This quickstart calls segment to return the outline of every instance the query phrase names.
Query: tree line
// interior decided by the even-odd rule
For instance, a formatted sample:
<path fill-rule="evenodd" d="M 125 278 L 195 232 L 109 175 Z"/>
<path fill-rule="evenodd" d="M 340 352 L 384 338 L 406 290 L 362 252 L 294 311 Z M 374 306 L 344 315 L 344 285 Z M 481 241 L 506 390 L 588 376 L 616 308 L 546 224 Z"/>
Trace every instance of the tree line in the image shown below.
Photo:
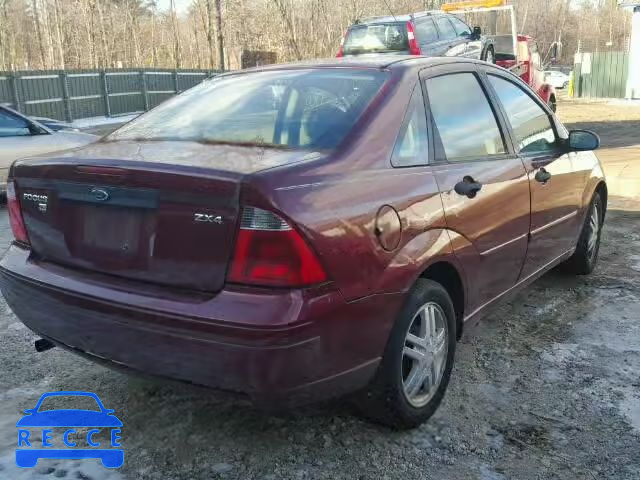
<path fill-rule="evenodd" d="M 155 0 L 0 0 L 0 71 L 13 70 L 103 68 L 150 67 L 218 69 L 233 67 L 243 50 L 275 52 L 278 62 L 334 56 L 344 31 L 354 20 L 372 16 L 404 13 L 441 8 L 441 0 L 174 0 L 162 9 Z M 628 48 L 630 14 L 617 8 L 617 0 L 546 0 L 515 0 L 518 30 L 537 39 L 543 58 L 553 42 L 561 42 L 563 47 L 559 63 L 571 65 L 575 51 L 620 51 Z M 486 14 L 465 19 L 472 25 L 479 25 L 489 32 L 495 25 Z M 505 32 L 509 19 L 502 15 L 497 20 L 498 30 Z"/>

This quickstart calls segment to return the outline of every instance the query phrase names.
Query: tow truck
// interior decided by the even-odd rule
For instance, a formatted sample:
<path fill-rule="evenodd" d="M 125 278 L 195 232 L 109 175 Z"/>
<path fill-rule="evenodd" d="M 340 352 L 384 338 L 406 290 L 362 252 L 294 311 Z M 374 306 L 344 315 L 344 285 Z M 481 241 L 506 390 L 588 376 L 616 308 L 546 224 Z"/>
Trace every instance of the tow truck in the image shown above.
<path fill-rule="evenodd" d="M 532 37 L 517 33 L 516 17 L 514 7 L 505 0 L 468 0 L 459 2 L 446 3 L 441 6 L 442 10 L 448 13 L 461 15 L 494 12 L 505 12 L 509 14 L 511 29 L 510 33 L 493 35 L 495 52 L 495 63 L 518 76 L 533 89 L 546 104 L 555 112 L 557 107 L 557 95 L 554 87 L 545 81 L 541 56 L 536 43 Z"/>

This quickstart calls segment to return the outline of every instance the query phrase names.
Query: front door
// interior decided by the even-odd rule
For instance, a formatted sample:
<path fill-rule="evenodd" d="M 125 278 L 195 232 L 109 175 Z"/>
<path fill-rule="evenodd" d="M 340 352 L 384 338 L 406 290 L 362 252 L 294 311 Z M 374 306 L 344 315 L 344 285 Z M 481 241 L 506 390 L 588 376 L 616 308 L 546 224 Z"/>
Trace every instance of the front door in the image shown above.
<path fill-rule="evenodd" d="M 439 36 L 444 56 L 465 56 L 467 40 L 463 37 L 459 37 L 452 24 L 446 16 L 435 16 L 435 23 L 439 32 Z"/>
<path fill-rule="evenodd" d="M 525 165 L 529 179 L 531 195 L 531 215 L 530 242 L 522 278 L 529 276 L 564 254 L 575 245 L 581 222 L 579 213 L 582 201 L 582 196 L 589 169 L 580 168 L 577 153 L 567 153 L 564 143 L 558 136 L 551 114 L 541 105 L 539 99 L 526 91 L 506 76 L 496 72 L 488 74 L 488 79 L 511 126 L 515 146 Z"/>
<path fill-rule="evenodd" d="M 449 66 L 446 74 L 440 74 L 438 68 L 430 69 L 424 81 L 428 98 L 430 118 L 433 126 L 436 163 L 433 168 L 439 188 L 453 248 L 465 271 L 469 286 L 467 294 L 470 314 L 509 289 L 517 282 L 526 255 L 530 208 L 529 185 L 524 165 L 512 150 L 504 135 L 474 66 L 461 64 L 453 69 Z"/>

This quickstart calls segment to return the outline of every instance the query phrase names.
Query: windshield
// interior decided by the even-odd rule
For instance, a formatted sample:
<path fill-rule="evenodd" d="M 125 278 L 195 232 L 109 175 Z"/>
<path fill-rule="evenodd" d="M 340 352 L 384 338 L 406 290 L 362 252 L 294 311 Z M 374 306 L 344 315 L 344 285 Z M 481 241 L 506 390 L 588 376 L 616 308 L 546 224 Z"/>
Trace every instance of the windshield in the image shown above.
<path fill-rule="evenodd" d="M 348 55 L 367 53 L 396 52 L 405 52 L 409 50 L 406 22 L 400 23 L 387 23 L 379 24 L 359 25 L 351 27 L 346 36 L 343 46 L 343 54 Z"/>
<path fill-rule="evenodd" d="M 380 88 L 386 77 L 384 72 L 369 70 L 328 69 L 324 70 L 295 70 L 253 73 L 212 79 L 166 102 L 107 137 L 107 141 L 128 140 L 179 140 L 212 143 L 245 144 L 286 148 L 333 149 L 340 143 Z"/>

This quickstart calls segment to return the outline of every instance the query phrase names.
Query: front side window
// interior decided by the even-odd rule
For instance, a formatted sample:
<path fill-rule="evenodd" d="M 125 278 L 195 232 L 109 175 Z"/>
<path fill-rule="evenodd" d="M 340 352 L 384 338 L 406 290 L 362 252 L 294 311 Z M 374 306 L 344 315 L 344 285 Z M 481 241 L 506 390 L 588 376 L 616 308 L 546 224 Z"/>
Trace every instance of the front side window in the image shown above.
<path fill-rule="evenodd" d="M 398 167 L 402 167 L 424 165 L 427 163 L 428 151 L 428 135 L 427 130 L 426 117 L 422 92 L 419 84 L 414 90 L 405 117 L 401 130 L 395 145 L 392 157 L 392 165 Z"/>
<path fill-rule="evenodd" d="M 369 53 L 405 52 L 409 50 L 408 35 L 406 22 L 398 22 L 396 23 L 385 23 L 377 24 L 357 25 L 350 28 L 344 40 L 343 47 L 343 51 L 344 55 L 353 55 Z"/>
<path fill-rule="evenodd" d="M 549 152 L 557 148 L 556 136 L 548 115 L 531 97 L 515 84 L 503 78 L 493 75 L 488 75 L 489 80 L 505 110 L 512 129 L 516 138 L 518 152 L 524 154 Z"/>
<path fill-rule="evenodd" d="M 440 40 L 447 40 L 455 38 L 457 35 L 452 25 L 446 17 L 441 16 L 436 18 L 436 22 L 438 29 L 440 33 Z"/>
<path fill-rule="evenodd" d="M 0 137 L 6 137 L 25 136 L 32 135 L 27 122 L 20 118 L 7 112 L 0 110 Z"/>
<path fill-rule="evenodd" d="M 129 140 L 146 141 L 162 140 L 251 145 L 299 149 L 314 149 L 323 150 L 335 148 L 348 133 L 379 90 L 387 77 L 385 72 L 370 70 L 327 69 L 323 70 L 287 70 L 251 73 L 210 80 L 164 103 L 133 121 L 107 137 L 107 141 Z"/>
<path fill-rule="evenodd" d="M 505 145 L 495 116 L 487 98 L 475 74 L 471 73 L 457 73 L 427 79 L 426 83 L 431 113 L 448 161 L 466 161 L 505 153 Z"/>
<path fill-rule="evenodd" d="M 463 36 L 467 37 L 471 35 L 471 30 L 468 25 L 467 25 L 459 19 L 455 17 L 451 17 L 450 19 L 455 29 L 458 36 Z"/>

